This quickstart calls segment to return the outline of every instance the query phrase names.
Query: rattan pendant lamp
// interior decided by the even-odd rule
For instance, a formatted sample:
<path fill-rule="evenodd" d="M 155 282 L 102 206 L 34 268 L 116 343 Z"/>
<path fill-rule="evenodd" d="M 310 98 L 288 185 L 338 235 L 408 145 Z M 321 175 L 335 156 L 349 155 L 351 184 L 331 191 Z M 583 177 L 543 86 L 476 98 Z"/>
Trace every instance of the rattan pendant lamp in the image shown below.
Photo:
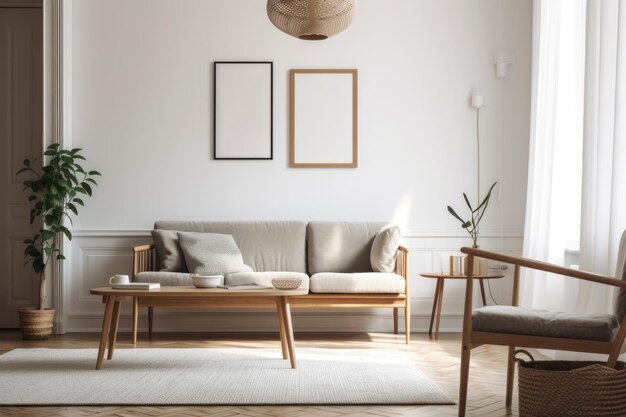
<path fill-rule="evenodd" d="M 267 11 L 270 21 L 280 30 L 295 37 L 306 40 L 323 40 L 345 30 L 352 22 L 356 14 L 356 0 L 267 0 Z"/>

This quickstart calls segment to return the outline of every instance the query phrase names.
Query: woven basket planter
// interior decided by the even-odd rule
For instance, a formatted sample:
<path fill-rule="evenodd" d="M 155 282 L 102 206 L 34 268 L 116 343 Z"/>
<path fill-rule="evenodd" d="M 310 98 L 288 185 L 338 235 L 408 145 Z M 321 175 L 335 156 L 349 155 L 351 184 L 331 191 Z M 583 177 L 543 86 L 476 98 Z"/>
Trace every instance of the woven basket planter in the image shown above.
<path fill-rule="evenodd" d="M 547 417 L 568 416 L 593 417 L 626 416 L 626 365 L 622 362 L 618 362 L 615 369 L 607 367 L 604 362 L 560 361 L 519 361 L 519 401 L 520 417 Z"/>
<path fill-rule="evenodd" d="M 23 340 L 38 340 L 47 339 L 52 333 L 53 322 L 55 311 L 54 309 L 49 309 L 41 310 L 30 308 L 23 308 L 18 310 L 19 314 L 21 332 Z"/>
<path fill-rule="evenodd" d="M 283 0 L 267 0 L 267 13 L 270 20 L 278 29 L 290 35 L 306 40 L 322 40 L 332 36 L 346 29 L 352 22 L 356 15 L 356 0 L 309 0 L 305 1 Z"/>

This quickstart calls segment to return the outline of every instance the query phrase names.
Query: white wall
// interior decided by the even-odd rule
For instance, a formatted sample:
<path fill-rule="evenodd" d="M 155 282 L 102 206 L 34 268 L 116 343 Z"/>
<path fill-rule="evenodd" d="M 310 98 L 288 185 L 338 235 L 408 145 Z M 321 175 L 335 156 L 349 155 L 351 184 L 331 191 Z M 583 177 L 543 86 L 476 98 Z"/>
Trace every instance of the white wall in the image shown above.
<path fill-rule="evenodd" d="M 482 229 L 494 238 L 484 240 L 482 246 L 518 252 L 524 217 L 530 102 L 531 2 L 526 0 L 360 0 L 357 19 L 346 32 L 322 42 L 304 42 L 279 32 L 267 19 L 264 0 L 79 0 L 72 5 L 72 145 L 84 148 L 89 167 L 104 173 L 99 186 L 74 224 L 78 237 L 73 243 L 73 257 L 66 275 L 68 306 L 77 301 L 78 289 L 103 281 L 114 264 L 119 269 L 128 262 L 126 256 L 88 273 L 81 267 L 81 245 L 121 246 L 120 234 L 135 242 L 158 219 L 246 220 L 279 219 L 324 220 L 389 220 L 401 224 L 413 249 L 428 251 L 427 258 L 414 257 L 412 272 L 435 268 L 440 250 L 449 251 L 469 243 L 445 208 L 447 204 L 463 207 L 462 191 L 475 198 L 475 112 L 468 104 L 469 90 L 475 85 L 489 100 L 482 113 L 482 190 L 495 180 L 504 185 L 498 199 L 494 199 Z M 288 70 L 292 68 L 359 68 L 359 167 L 355 169 L 288 169 Z M 270 60 L 274 62 L 274 161 L 212 161 L 212 63 L 216 60 Z M 494 52 L 512 52 L 516 60 L 505 79 L 495 78 L 491 57 Z M 413 295 L 430 301 L 432 287 L 426 286 Z M 89 308 L 78 305 L 67 313 L 88 314 Z"/>

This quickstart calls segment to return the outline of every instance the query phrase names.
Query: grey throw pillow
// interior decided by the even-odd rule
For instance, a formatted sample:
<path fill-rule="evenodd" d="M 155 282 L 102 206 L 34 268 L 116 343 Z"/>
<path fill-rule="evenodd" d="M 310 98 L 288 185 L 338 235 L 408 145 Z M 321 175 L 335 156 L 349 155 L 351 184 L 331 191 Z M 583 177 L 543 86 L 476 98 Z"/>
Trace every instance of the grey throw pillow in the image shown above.
<path fill-rule="evenodd" d="M 401 233 L 399 227 L 395 225 L 385 225 L 375 236 L 370 254 L 370 263 L 373 270 L 377 272 L 391 273 L 395 271 L 396 255 L 401 239 Z"/>
<path fill-rule="evenodd" d="M 151 232 L 158 257 L 160 261 L 160 265 L 159 266 L 161 271 L 176 272 L 188 272 L 185 262 L 184 256 L 179 245 L 177 231 L 169 230 L 154 230 Z"/>
<path fill-rule="evenodd" d="M 241 253 L 232 235 L 212 233 L 178 232 L 179 241 L 180 247 L 184 255 L 185 261 L 190 272 L 203 275 L 224 275 L 237 272 L 251 272 L 252 268 L 244 264 Z"/>

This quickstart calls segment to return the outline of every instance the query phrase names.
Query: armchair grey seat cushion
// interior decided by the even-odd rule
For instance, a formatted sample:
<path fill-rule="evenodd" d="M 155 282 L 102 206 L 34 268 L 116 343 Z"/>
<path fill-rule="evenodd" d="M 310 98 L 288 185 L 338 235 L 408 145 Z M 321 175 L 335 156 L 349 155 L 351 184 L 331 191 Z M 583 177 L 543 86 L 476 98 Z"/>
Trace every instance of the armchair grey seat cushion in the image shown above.
<path fill-rule="evenodd" d="M 141 272 L 135 275 L 132 282 L 149 283 L 159 283 L 163 286 L 192 286 L 191 273 L 159 271 L 148 271 L 146 272 Z"/>
<path fill-rule="evenodd" d="M 472 315 L 472 326 L 475 331 L 503 333 L 513 333 L 527 335 L 601 341 L 612 341 L 619 325 L 614 315 L 607 314 L 590 314 L 566 313 L 507 306 L 487 306 L 475 310 Z"/>
<path fill-rule="evenodd" d="M 388 293 L 399 294 L 405 292 L 405 281 L 403 277 L 397 274 L 391 273 L 368 272 L 364 273 L 317 273 L 310 278 L 310 290 L 314 293 Z"/>
<path fill-rule="evenodd" d="M 303 281 L 298 289 L 305 290 L 309 290 L 309 277 L 305 273 L 282 271 L 267 271 L 265 272 L 242 272 L 232 273 L 225 276 L 224 284 L 230 286 L 256 284 L 262 286 L 272 287 L 272 279 L 300 279 Z"/>

